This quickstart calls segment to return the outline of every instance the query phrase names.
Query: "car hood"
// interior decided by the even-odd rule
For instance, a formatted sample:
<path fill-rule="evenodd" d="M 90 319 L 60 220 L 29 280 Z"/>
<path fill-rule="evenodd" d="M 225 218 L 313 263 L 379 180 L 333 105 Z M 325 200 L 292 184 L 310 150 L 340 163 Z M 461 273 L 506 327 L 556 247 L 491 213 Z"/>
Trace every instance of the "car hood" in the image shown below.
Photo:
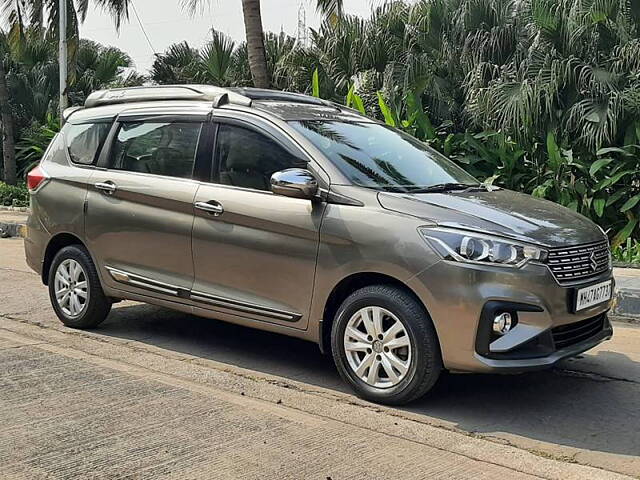
<path fill-rule="evenodd" d="M 552 202 L 508 190 L 501 189 L 492 191 L 410 194 L 380 192 L 377 198 L 383 208 L 421 218 L 439 225 L 495 234 L 550 247 L 573 245 L 601 241 L 604 235 L 594 223 L 580 214 Z"/>

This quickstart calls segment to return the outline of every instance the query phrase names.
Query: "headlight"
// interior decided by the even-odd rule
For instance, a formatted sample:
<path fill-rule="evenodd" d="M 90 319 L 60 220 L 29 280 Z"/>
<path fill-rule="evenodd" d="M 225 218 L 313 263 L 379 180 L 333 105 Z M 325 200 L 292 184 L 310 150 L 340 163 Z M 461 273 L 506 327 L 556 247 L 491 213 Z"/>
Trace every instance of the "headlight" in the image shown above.
<path fill-rule="evenodd" d="M 418 230 L 428 242 L 444 259 L 468 263 L 485 264 L 520 268 L 530 261 L 544 262 L 547 257 L 547 251 L 531 245 L 496 237 L 453 229 L 424 227 Z"/>

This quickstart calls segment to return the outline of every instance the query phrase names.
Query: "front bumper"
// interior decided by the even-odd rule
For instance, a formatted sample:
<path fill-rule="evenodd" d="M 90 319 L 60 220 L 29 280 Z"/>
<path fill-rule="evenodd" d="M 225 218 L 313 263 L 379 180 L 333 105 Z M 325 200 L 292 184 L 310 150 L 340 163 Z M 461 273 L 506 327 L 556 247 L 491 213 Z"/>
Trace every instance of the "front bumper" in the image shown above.
<path fill-rule="evenodd" d="M 444 366 L 453 371 L 511 373 L 546 368 L 565 358 L 577 355 L 612 337 L 612 329 L 606 315 L 611 306 L 611 301 L 572 314 L 573 287 L 559 285 L 547 267 L 543 265 L 530 264 L 521 269 L 511 269 L 441 261 L 411 279 L 409 285 L 420 297 L 428 309 L 439 337 Z M 515 328 L 494 344 L 495 339 L 482 338 L 486 327 L 486 307 L 492 305 L 512 305 L 517 310 L 518 323 Z M 576 337 L 576 342 L 554 342 L 554 333 L 572 330 L 572 325 L 592 324 L 598 319 L 602 320 L 599 328 L 588 327 L 587 331 L 594 333 Z M 609 271 L 580 285 L 580 287 L 613 278 Z"/>
<path fill-rule="evenodd" d="M 476 351 L 475 356 L 477 360 L 487 367 L 485 370 L 501 373 L 515 373 L 548 368 L 563 359 L 575 356 L 590 349 L 607 340 L 612 338 L 613 329 L 605 313 L 603 316 L 603 327 L 598 332 L 584 340 L 567 347 L 555 350 L 544 356 L 529 358 L 488 358 L 479 354 Z"/>

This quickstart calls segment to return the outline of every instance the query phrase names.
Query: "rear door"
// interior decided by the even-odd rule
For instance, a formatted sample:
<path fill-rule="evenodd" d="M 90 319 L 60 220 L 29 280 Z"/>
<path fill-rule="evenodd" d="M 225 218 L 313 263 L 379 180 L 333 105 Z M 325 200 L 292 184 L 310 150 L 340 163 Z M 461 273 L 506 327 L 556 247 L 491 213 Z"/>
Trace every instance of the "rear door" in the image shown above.
<path fill-rule="evenodd" d="M 265 123 L 252 123 L 218 117 L 214 166 L 211 181 L 202 183 L 195 197 L 195 218 L 193 234 L 193 250 L 195 281 L 190 298 L 202 307 L 258 321 L 274 323 L 299 328 L 306 328 L 313 287 L 319 239 L 319 232 L 324 206 L 322 202 L 285 197 L 273 194 L 270 189 L 270 175 L 276 171 L 294 167 L 311 168 L 296 145 Z M 321 185 L 324 180 L 318 174 Z"/>
<path fill-rule="evenodd" d="M 104 281 L 110 287 L 161 298 L 186 297 L 194 278 L 191 245 L 191 234 L 193 222 L 193 203 L 198 184 L 193 178 L 196 157 L 209 148 L 201 138 L 205 139 L 210 126 L 202 115 L 145 115 L 138 113 L 130 115 L 120 115 L 110 134 L 110 138 L 90 182 L 86 208 L 86 237 Z"/>

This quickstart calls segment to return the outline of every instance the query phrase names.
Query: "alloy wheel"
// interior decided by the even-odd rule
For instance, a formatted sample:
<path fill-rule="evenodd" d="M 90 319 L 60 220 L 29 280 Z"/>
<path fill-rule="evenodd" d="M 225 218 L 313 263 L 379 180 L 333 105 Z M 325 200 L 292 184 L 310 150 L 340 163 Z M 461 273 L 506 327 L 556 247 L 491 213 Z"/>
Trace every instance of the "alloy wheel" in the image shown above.
<path fill-rule="evenodd" d="M 72 259 L 66 259 L 58 267 L 55 274 L 55 297 L 58 305 L 64 314 L 72 318 L 80 316 L 86 307 L 89 294 L 86 274 L 80 263 Z"/>
<path fill-rule="evenodd" d="M 378 306 L 369 306 L 359 309 L 349 320 L 344 331 L 344 347 L 349 365 L 355 374 L 359 378 L 370 386 L 383 389 L 393 387 L 402 381 L 408 374 L 412 358 L 412 349 L 410 340 L 405 326 L 399 318 L 390 311 Z"/>

